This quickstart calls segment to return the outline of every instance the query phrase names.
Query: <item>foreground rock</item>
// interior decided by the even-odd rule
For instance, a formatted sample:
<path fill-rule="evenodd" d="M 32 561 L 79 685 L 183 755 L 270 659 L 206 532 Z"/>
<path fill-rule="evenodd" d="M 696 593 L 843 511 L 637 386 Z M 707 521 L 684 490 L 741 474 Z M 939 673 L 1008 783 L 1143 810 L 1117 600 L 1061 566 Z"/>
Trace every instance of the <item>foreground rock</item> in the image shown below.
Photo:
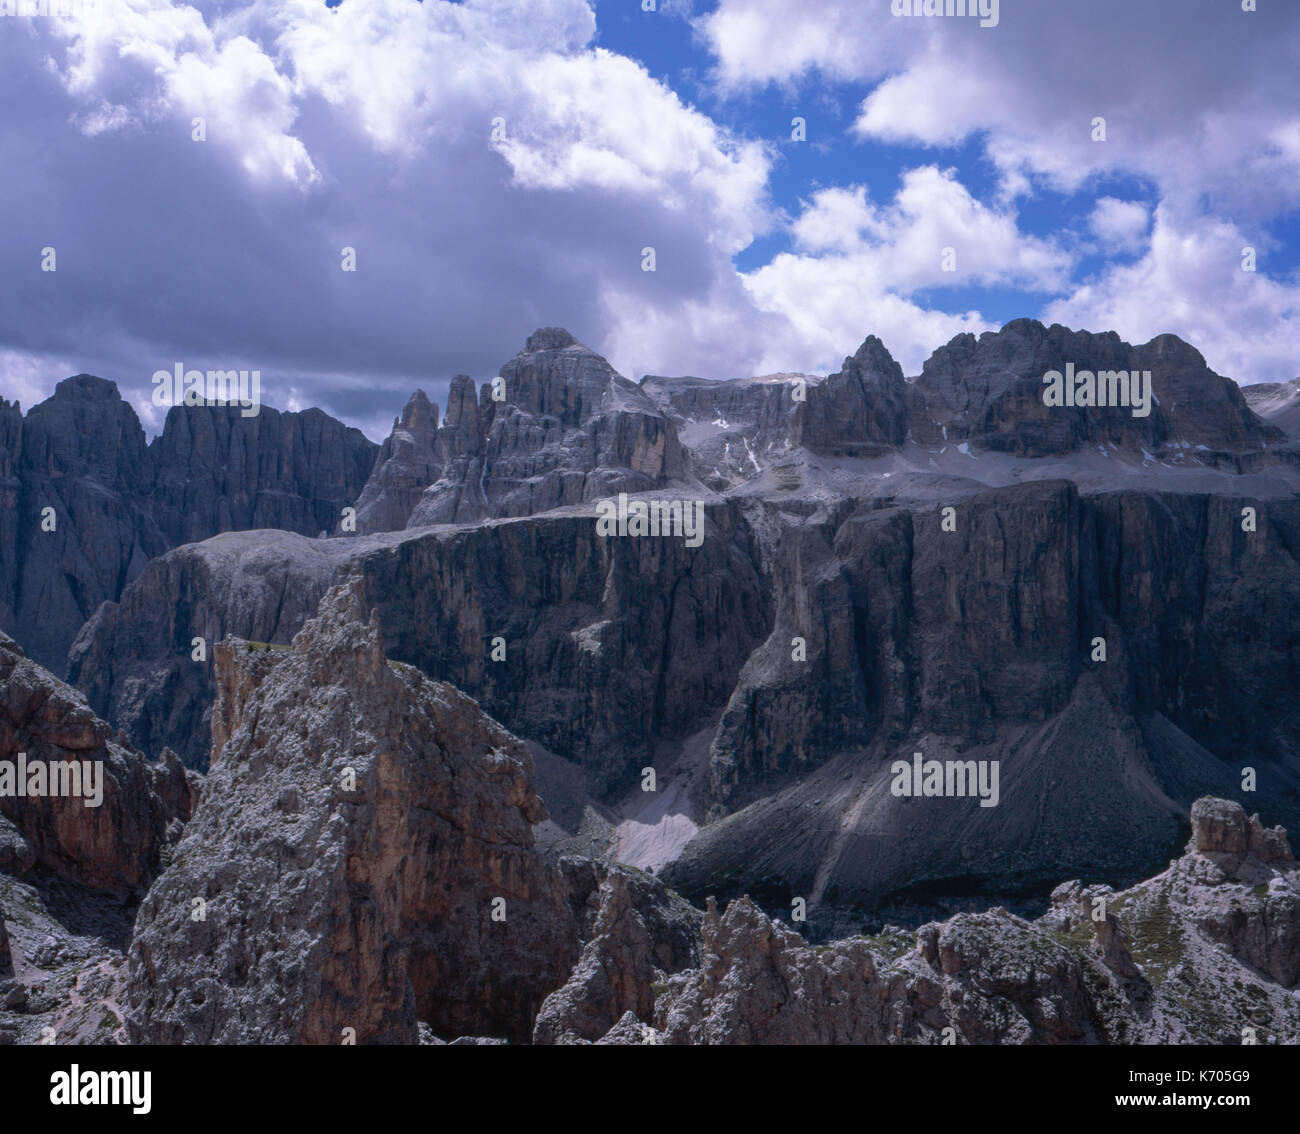
<path fill-rule="evenodd" d="M 814 948 L 784 924 L 770 919 L 746 897 L 732 903 L 721 917 L 712 902 L 702 928 L 702 966 L 668 978 L 651 1017 L 638 1011 L 642 1025 L 654 1024 L 649 1042 L 727 1044 L 881 1043 L 1034 1044 L 1220 1044 L 1300 1042 L 1300 875 L 1281 829 L 1267 830 L 1228 800 L 1202 799 L 1192 808 L 1193 836 L 1185 855 L 1149 881 L 1119 893 L 1074 882 L 1057 887 L 1050 912 L 1032 922 L 997 909 L 929 924 L 912 934 L 898 929 Z M 648 1042 L 626 1020 L 607 1033 L 607 1042 Z"/>
<path fill-rule="evenodd" d="M 0 633 L 0 782 L 11 791 L 7 777 L 25 765 L 24 788 L 39 787 L 43 795 L 0 794 L 0 1043 L 117 1043 L 125 1034 L 120 1009 L 122 967 L 136 905 L 171 852 L 191 811 L 198 782 L 169 750 L 155 763 L 131 748 L 91 711 L 81 695 L 25 656 L 17 643 Z"/>
<path fill-rule="evenodd" d="M 361 585 L 333 589 L 287 651 L 275 658 L 234 640 L 222 643 L 217 660 L 222 698 L 218 744 L 204 798 L 169 868 L 154 886 L 139 913 L 130 954 L 130 1033 L 134 1042 L 340 1043 L 351 1027 L 358 1043 L 417 1043 L 420 1019 L 444 1036 L 494 1034 L 523 1039 L 544 996 L 563 980 L 578 951 L 578 922 L 559 879 L 533 851 L 531 825 L 545 816 L 531 785 L 527 749 L 460 692 L 385 660 L 377 624 L 368 619 Z M 205 904 L 203 919 L 192 917 L 196 900 Z"/>
<path fill-rule="evenodd" d="M 82 695 L 24 656 L 16 642 L 0 633 L 0 761 L 6 765 L 0 776 L 27 770 L 24 791 L 36 786 L 45 794 L 18 796 L 13 782 L 0 795 L 0 870 L 19 876 L 37 867 L 56 876 L 92 889 L 139 899 L 157 871 L 162 853 L 177 837 L 191 810 L 191 785 L 178 758 L 167 749 L 155 764 L 115 737 L 109 726 L 93 714 Z"/>
<path fill-rule="evenodd" d="M 594 919 L 584 933 L 586 941 L 581 956 L 565 984 L 546 999 L 536 1019 L 532 1042 L 539 1044 L 569 1044 L 597 1041 L 628 1014 L 648 1020 L 654 1009 L 655 986 L 699 960 L 699 913 L 678 897 L 665 895 L 660 885 L 639 872 L 617 867 L 607 870 L 594 896 L 597 903 Z"/>

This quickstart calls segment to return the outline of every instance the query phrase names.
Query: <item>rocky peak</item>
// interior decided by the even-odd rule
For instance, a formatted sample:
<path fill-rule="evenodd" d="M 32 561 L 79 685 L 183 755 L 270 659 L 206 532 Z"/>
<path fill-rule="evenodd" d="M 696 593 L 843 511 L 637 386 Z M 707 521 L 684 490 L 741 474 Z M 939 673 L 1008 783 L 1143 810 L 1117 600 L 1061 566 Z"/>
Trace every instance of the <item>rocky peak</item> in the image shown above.
<path fill-rule="evenodd" d="M 528 338 L 525 349 L 499 368 L 500 383 L 484 383 L 475 405 L 470 380 L 460 375 L 452 383 L 444 424 L 433 445 L 442 470 L 410 514 L 407 527 L 532 514 L 624 491 L 644 491 L 682 477 L 685 468 L 674 427 L 642 389 L 616 372 L 607 361 L 560 328 L 541 328 Z"/>
<path fill-rule="evenodd" d="M 827 377 L 824 382 L 808 388 L 801 422 L 795 434 L 798 443 L 815 452 L 835 456 L 866 457 L 878 455 L 903 443 L 907 433 L 907 388 L 901 369 L 880 340 L 873 335 L 867 337 L 856 352 L 845 360 L 840 371 Z"/>
<path fill-rule="evenodd" d="M 556 327 L 544 327 L 536 330 L 528 337 L 523 353 L 535 353 L 543 351 L 560 350 L 576 347 L 584 348 L 575 337 L 564 328 Z"/>
<path fill-rule="evenodd" d="M 1096 334 L 1019 318 L 996 332 L 958 335 L 930 356 L 910 391 L 912 434 L 925 446 L 968 440 L 985 447 L 1032 457 L 1063 453 L 1085 444 L 1102 444 L 1189 461 L 1198 451 L 1233 453 L 1258 449 L 1285 436 L 1251 413 L 1235 384 L 1210 370 L 1201 354 L 1174 334 L 1163 334 L 1140 346 L 1129 345 L 1113 332 Z M 1075 371 L 1151 372 L 1150 413 L 1137 417 L 1130 406 L 1048 407 L 1043 404 L 1043 375 L 1052 370 L 1065 374 L 1071 364 Z"/>
<path fill-rule="evenodd" d="M 880 389 L 903 383 L 903 372 L 881 340 L 876 335 L 868 335 L 855 353 L 844 360 L 841 372 L 853 371 Z"/>
<path fill-rule="evenodd" d="M 362 533 L 396 530 L 405 526 L 424 489 L 439 478 L 445 461 L 438 452 L 438 410 L 422 390 L 417 389 L 407 403 L 376 457 L 373 469 L 357 501 L 357 532 Z M 450 403 L 447 421 L 451 421 Z"/>
<path fill-rule="evenodd" d="M 446 413 L 444 417 L 444 427 L 464 427 L 477 436 L 478 430 L 478 396 L 476 387 L 471 377 L 463 374 L 455 375 L 450 384 Z"/>
<path fill-rule="evenodd" d="M 603 357 L 581 344 L 561 328 L 542 328 L 529 337 L 525 349 L 504 365 L 498 374 L 505 380 L 504 403 L 493 400 L 489 387 L 480 403 L 480 412 L 490 423 L 493 417 L 514 408 L 525 413 L 552 418 L 565 427 L 580 427 L 600 411 L 615 385 L 621 385 L 629 398 L 647 401 L 634 384 L 618 375 Z"/>
<path fill-rule="evenodd" d="M 134 409 L 122 398 L 115 383 L 85 373 L 59 381 L 52 396 L 31 409 L 23 422 L 23 466 L 27 473 L 52 477 L 92 477 L 109 490 L 131 492 L 146 487 L 150 478 L 144 433 Z"/>
<path fill-rule="evenodd" d="M 417 388 L 404 407 L 399 419 L 394 423 L 394 427 L 409 431 L 420 430 L 436 430 L 438 425 L 438 409 L 422 389 Z"/>
<path fill-rule="evenodd" d="M 140 909 L 130 952 L 129 1025 L 135 1042 L 257 1042 L 340 1043 L 344 1027 L 356 1028 L 356 1043 L 417 1042 L 419 1021 L 446 1035 L 495 1035 L 526 1040 L 543 997 L 562 982 L 578 952 L 578 929 L 566 890 L 533 847 L 532 825 L 546 816 L 533 787 L 528 749 L 457 690 L 387 661 L 362 581 L 351 578 L 328 592 L 289 648 L 253 668 L 238 660 L 255 647 L 232 639 L 217 652 L 218 688 L 238 701 L 218 708 L 226 738 L 177 854 Z M 188 913 L 194 895 L 206 901 L 206 921 L 193 922 Z M 201 990 L 202 995 L 174 997 L 178 987 Z"/>

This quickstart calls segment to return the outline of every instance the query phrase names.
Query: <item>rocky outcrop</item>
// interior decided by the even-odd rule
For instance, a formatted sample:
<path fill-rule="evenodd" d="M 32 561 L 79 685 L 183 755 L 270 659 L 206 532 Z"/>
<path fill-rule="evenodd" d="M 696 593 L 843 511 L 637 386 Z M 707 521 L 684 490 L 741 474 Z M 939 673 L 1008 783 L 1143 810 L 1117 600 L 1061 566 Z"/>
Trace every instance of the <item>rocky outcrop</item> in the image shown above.
<path fill-rule="evenodd" d="M 853 937 L 817 947 L 742 897 L 720 916 L 712 899 L 702 925 L 701 965 L 668 978 L 650 1021 L 655 1030 L 639 1042 L 734 1044 L 876 1043 L 902 1044 L 1295 1043 L 1300 1037 L 1300 1017 L 1293 996 L 1300 929 L 1295 920 L 1300 880 L 1283 832 L 1265 832 L 1229 801 L 1204 799 L 1193 807 L 1193 838 L 1185 855 L 1160 875 L 1123 892 L 1069 882 L 1055 889 L 1050 911 L 1032 922 L 998 908 L 921 926 L 914 934 L 891 927 L 876 937 Z M 636 1031 L 625 1018 L 612 1029 L 609 1042 L 635 1042 Z M 1225 873 L 1215 856 L 1231 856 L 1234 874 Z"/>
<path fill-rule="evenodd" d="M 1193 833 L 1177 884 L 1181 895 L 1204 887 L 1209 892 L 1196 903 L 1193 916 L 1202 933 L 1229 949 L 1236 958 L 1288 989 L 1300 985 L 1300 895 L 1296 883 L 1300 878 L 1284 828 L 1264 829 L 1257 814 L 1247 818 L 1241 806 L 1221 799 L 1199 799 L 1192 809 Z"/>
<path fill-rule="evenodd" d="M 744 897 L 719 916 L 711 906 L 703 929 L 704 966 L 670 979 L 653 1018 L 664 1044 L 723 1044 L 1042 1043 L 1095 1042 L 1082 964 L 1067 948 L 1005 911 L 960 916 L 943 925 L 928 925 L 917 932 L 915 945 L 900 957 L 867 938 L 848 939 L 815 949 L 785 924 L 770 919 Z"/>
<path fill-rule="evenodd" d="M 21 875 L 37 867 L 62 879 L 121 896 L 139 898 L 157 871 L 163 850 L 175 841 L 190 812 L 192 791 L 180 761 L 167 749 L 156 764 L 130 748 L 93 714 L 82 696 L 26 657 L 16 643 L 0 633 L 0 871 Z M 24 795 L 17 796 L 16 780 L 24 776 Z"/>
<path fill-rule="evenodd" d="M 438 431 L 438 408 L 428 400 L 423 390 L 417 390 L 394 423 L 392 432 L 381 447 L 370 476 L 356 504 L 356 532 L 364 534 L 374 532 L 399 530 L 405 527 L 424 490 L 440 478 L 444 462 L 435 450 Z"/>
<path fill-rule="evenodd" d="M 160 434 L 149 446 L 134 410 L 121 397 L 115 384 L 86 374 L 60 381 L 53 396 L 22 416 L 17 405 L 0 403 L 0 629 L 11 632 L 34 659 L 62 674 L 73 638 L 102 602 L 116 599 L 151 560 L 175 545 L 233 529 L 275 527 L 314 535 L 335 525 L 342 507 L 353 502 L 370 472 L 376 447 L 361 434 L 317 410 L 284 414 L 264 406 L 256 417 L 244 417 L 238 407 L 173 407 Z"/>
<path fill-rule="evenodd" d="M 532 849 L 532 828 L 545 814 L 532 788 L 527 749 L 458 691 L 384 659 L 378 622 L 367 616 L 364 586 L 357 582 L 332 590 L 287 651 L 270 664 L 245 642 L 226 641 L 218 649 L 220 688 L 236 701 L 217 714 L 230 728 L 184 838 L 139 911 L 130 952 L 129 1023 L 133 1042 L 341 1043 L 351 1027 L 357 1043 L 416 1043 L 421 1019 L 440 1034 L 527 1037 L 534 1014 L 577 957 L 578 923 L 561 880 Z"/>
<path fill-rule="evenodd" d="M 629 1014 L 647 1021 L 653 1013 L 656 985 L 698 961 L 698 913 L 680 899 L 666 895 L 661 885 L 646 876 L 626 868 L 615 867 L 606 871 L 595 898 L 599 905 L 581 956 L 566 982 L 544 1001 L 533 1028 L 534 1044 L 566 1044 L 597 1041 Z"/>
<path fill-rule="evenodd" d="M 494 517 L 531 515 L 557 507 L 663 487 L 683 480 L 686 471 L 676 432 L 654 403 L 634 384 L 615 372 L 607 362 L 560 328 L 543 328 L 530 336 L 523 351 L 502 367 L 495 386 L 485 383 L 475 407 L 468 379 L 460 378 L 453 384 L 445 422 L 433 443 L 437 460 L 443 463 L 443 475 L 426 489 L 407 526 L 472 522 Z"/>

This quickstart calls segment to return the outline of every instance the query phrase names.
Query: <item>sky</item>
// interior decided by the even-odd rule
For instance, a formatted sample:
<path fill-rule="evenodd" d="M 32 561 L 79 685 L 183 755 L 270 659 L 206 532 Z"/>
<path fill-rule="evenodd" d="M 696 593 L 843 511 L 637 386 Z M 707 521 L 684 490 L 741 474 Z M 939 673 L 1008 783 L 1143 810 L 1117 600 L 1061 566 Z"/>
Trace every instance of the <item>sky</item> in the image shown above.
<path fill-rule="evenodd" d="M 1300 375 L 1300 3 L 1286 0 L 1002 0 L 988 17 L 914 14 L 903 0 L 220 0 L 46 0 L 56 12 L 31 11 L 36 0 L 0 1 L 0 395 L 30 407 L 66 376 L 84 371 L 115 380 L 151 434 L 162 425 L 150 378 L 158 369 L 260 369 L 262 401 L 283 410 L 318 406 L 381 439 L 416 386 L 442 404 L 452 374 L 488 381 L 539 325 L 562 325 L 634 381 L 647 373 L 732 378 L 782 371 L 830 373 L 870 334 L 878 335 L 910 376 L 954 334 L 991 331 L 1023 315 L 1143 342 L 1169 331 L 1196 345 L 1213 368 L 1245 385 Z"/>

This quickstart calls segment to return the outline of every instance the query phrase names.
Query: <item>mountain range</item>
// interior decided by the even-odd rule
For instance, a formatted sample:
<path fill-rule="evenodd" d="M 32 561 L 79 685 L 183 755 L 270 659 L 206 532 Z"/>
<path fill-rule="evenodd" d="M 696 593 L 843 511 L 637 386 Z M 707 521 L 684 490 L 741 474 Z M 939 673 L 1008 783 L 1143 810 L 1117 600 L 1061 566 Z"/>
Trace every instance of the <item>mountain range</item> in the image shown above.
<path fill-rule="evenodd" d="M 0 620 L 16 670 L 64 698 L 92 739 L 56 743 L 110 754 L 134 798 L 68 851 L 41 817 L 0 808 L 10 873 L 79 888 L 78 916 L 113 927 L 82 959 L 122 982 L 125 1009 L 108 1031 L 139 1042 L 325 1042 L 350 1019 L 378 1043 L 480 1034 L 540 1042 L 894 1042 L 956 1021 L 953 981 L 987 989 L 981 957 L 992 941 L 1043 959 L 1051 988 L 1000 990 L 1017 1024 L 974 996 L 957 1028 L 970 1042 L 1222 1041 L 1231 1012 L 1181 1006 L 1162 985 L 1242 963 L 1264 981 L 1262 1026 L 1295 1042 L 1300 936 L 1291 852 L 1270 824 L 1300 829 L 1300 417 L 1300 383 L 1240 389 L 1172 334 L 1142 344 L 1020 319 L 991 334 L 957 336 L 909 378 L 873 336 L 829 376 L 786 373 L 733 381 L 649 375 L 633 383 L 561 328 L 541 328 L 490 382 L 454 377 L 444 412 L 417 390 L 381 447 L 324 413 L 178 406 L 152 443 L 113 384 L 81 374 L 27 413 L 0 402 Z M 1046 406 L 1043 374 L 1065 370 L 1151 372 L 1152 409 Z M 1001 768 L 998 804 L 893 791 L 895 762 L 922 759 Z M 617 497 L 659 505 L 701 503 L 704 541 L 599 535 L 600 505 Z M 784 1014 L 761 999 L 782 980 L 854 1002 L 862 987 L 839 989 L 845 970 L 863 972 L 876 1008 L 842 1019 Z M 1272 929 L 1223 928 L 1211 890 L 1234 881 L 1268 891 L 1244 916 Z M 491 895 L 522 912 L 506 937 L 464 930 Z M 0 759 L 29 742 L 31 697 L 0 734 Z M 1171 907 L 1191 957 L 1153 959 Z M 9 888 L 0 901 L 56 921 L 49 896 Z M 181 898 L 202 893 L 224 921 L 188 925 Z M 1081 918 L 1100 886 L 1129 916 Z M 293 973 L 274 998 L 257 998 L 257 972 Z M 270 895 L 253 940 L 229 928 Z M 342 800 L 335 779 L 351 766 L 364 798 Z M 445 893 L 409 896 L 429 876 L 448 878 Z M 1061 1007 L 1054 1024 L 1033 1015 L 1043 996 Z M 378 912 L 357 921 L 362 890 Z"/>

